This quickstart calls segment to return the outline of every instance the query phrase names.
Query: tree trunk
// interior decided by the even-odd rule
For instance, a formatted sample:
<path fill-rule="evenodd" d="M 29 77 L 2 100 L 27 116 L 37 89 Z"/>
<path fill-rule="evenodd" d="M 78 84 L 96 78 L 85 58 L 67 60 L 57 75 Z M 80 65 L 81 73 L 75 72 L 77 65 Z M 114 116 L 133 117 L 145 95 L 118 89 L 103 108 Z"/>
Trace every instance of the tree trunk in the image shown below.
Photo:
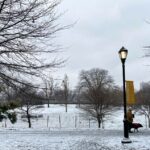
<path fill-rule="evenodd" d="M 27 118 L 29 127 L 28 125 L 28 127 L 31 128 L 31 117 L 27 109 Z"/>
<path fill-rule="evenodd" d="M 66 111 L 67 113 L 67 102 L 65 105 Z"/>
<path fill-rule="evenodd" d="M 150 129 L 150 117 L 148 117 L 148 126 Z"/>
<path fill-rule="evenodd" d="M 101 128 L 101 121 L 99 115 L 97 117 L 98 124 L 98 128 Z"/>
<path fill-rule="evenodd" d="M 49 107 L 49 103 L 50 105 L 49 99 L 48 97 L 48 109 Z"/>
<path fill-rule="evenodd" d="M 29 114 L 28 119 L 29 128 L 31 128 L 31 119 Z"/>
<path fill-rule="evenodd" d="M 150 129 L 150 106 L 148 104 L 148 116 L 147 114 L 148 120 L 148 126 Z"/>

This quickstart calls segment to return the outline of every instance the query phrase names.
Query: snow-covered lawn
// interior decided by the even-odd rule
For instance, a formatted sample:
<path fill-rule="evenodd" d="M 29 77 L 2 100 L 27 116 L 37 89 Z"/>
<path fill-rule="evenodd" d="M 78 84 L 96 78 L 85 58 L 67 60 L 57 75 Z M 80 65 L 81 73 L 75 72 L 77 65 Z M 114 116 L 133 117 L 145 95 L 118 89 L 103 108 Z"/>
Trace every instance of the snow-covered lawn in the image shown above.
<path fill-rule="evenodd" d="M 85 129 L 87 130 L 83 130 L 61 131 L 62 130 L 56 131 L 34 131 L 36 130 L 28 131 L 1 131 L 0 134 L 0 149 L 3 150 L 149 150 L 150 148 L 150 131 L 148 130 L 142 130 L 141 132 L 137 133 L 132 133 L 130 136 L 131 141 L 132 139 L 132 144 L 121 144 L 121 141 L 123 137 L 123 133 L 122 130 L 97 130 L 99 129 L 93 130 L 89 130 Z"/>
<path fill-rule="evenodd" d="M 27 123 L 22 120 L 19 114 L 19 118 L 17 123 L 13 125 L 8 121 L 6 123 L 8 128 L 4 128 L 4 123 L 5 122 L 1 123 L 0 132 L 0 150 L 150 150 L 150 130 L 146 128 L 147 124 L 144 116 L 140 116 L 136 112 L 134 122 L 138 122 L 142 123 L 144 127 L 139 129 L 139 132 L 131 133 L 130 138 L 133 142 L 130 144 L 122 144 L 121 141 L 123 138 L 123 109 L 118 109 L 113 113 L 111 117 L 108 117 L 104 123 L 104 129 L 98 129 L 96 121 L 89 120 L 90 118 L 84 112 L 74 105 L 69 105 L 68 112 L 65 112 L 65 107 L 61 105 L 51 105 L 50 108 L 45 107 L 37 110 L 32 113 L 37 114 L 42 114 L 44 118 L 39 118 L 32 121 L 33 128 L 29 129 Z"/>

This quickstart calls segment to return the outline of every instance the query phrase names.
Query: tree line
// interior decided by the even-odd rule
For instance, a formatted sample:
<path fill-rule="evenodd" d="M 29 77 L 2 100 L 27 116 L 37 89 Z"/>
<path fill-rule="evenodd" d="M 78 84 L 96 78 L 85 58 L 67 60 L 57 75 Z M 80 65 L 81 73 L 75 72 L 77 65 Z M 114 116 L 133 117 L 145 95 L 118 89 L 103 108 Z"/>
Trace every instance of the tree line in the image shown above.
<path fill-rule="evenodd" d="M 15 106 L 20 108 L 26 115 L 29 123 L 29 127 L 31 127 L 31 117 L 32 117 L 31 113 L 33 109 L 39 108 L 39 105 L 47 104 L 47 108 L 52 104 L 64 104 L 66 109 L 65 110 L 67 113 L 67 104 L 78 104 L 81 109 L 85 110 L 88 114 L 94 118 L 96 118 L 98 123 L 98 127 L 101 127 L 105 117 L 111 114 L 115 107 L 122 107 L 123 105 L 122 91 L 122 87 L 117 86 L 114 82 L 113 78 L 106 69 L 93 68 L 89 70 L 82 70 L 79 75 L 79 81 L 75 89 L 71 90 L 69 86 L 69 78 L 66 74 L 60 83 L 54 83 L 56 82 L 51 76 L 49 82 L 45 80 L 42 82 L 45 87 L 38 89 L 30 86 L 24 85 L 21 89 L 15 90 L 2 84 L 1 87 L 1 94 L 0 99 L 2 104 L 11 103 L 13 102 L 17 105 Z M 146 116 L 149 122 L 149 128 L 150 126 L 150 96 L 149 92 L 150 88 L 150 82 L 142 82 L 139 90 L 135 92 L 136 99 L 136 103 L 133 108 Z"/>

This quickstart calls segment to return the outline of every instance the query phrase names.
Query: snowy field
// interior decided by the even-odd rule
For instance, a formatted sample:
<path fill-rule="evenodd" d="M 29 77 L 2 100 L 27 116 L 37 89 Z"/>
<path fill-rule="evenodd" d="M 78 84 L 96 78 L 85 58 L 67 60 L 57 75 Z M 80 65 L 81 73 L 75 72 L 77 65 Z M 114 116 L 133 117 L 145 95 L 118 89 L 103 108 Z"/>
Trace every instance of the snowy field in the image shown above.
<path fill-rule="evenodd" d="M 112 117 L 108 117 L 104 123 L 103 128 L 105 129 L 97 129 L 97 122 L 91 120 L 84 112 L 74 105 L 70 105 L 66 114 L 65 107 L 61 105 L 51 105 L 51 108 L 41 108 L 33 112 L 35 114 L 43 114 L 43 117 L 36 119 L 32 121 L 32 128 L 28 130 L 28 126 L 26 122 L 20 118 L 16 124 L 12 125 L 7 121 L 6 122 L 7 128 L 4 127 L 5 122 L 1 122 L 0 133 L 0 150 L 138 150 L 150 150 L 150 131 L 147 127 L 147 123 L 144 116 L 140 116 L 136 112 L 134 121 L 142 123 L 144 127 L 139 129 L 139 132 L 131 133 L 130 138 L 133 142 L 130 144 L 121 144 L 121 140 L 123 139 L 123 122 L 122 124 L 123 110 L 121 109 L 115 111 L 112 115 Z"/>

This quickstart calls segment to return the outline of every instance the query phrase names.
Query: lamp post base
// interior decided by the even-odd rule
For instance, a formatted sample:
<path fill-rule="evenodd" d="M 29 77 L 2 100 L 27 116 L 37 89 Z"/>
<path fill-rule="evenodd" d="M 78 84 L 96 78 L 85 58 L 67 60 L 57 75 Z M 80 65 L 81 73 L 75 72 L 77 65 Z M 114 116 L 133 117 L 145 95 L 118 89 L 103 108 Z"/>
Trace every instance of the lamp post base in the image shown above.
<path fill-rule="evenodd" d="M 123 140 L 121 142 L 124 144 L 132 143 L 133 142 L 129 139 L 131 138 L 123 138 Z"/>

